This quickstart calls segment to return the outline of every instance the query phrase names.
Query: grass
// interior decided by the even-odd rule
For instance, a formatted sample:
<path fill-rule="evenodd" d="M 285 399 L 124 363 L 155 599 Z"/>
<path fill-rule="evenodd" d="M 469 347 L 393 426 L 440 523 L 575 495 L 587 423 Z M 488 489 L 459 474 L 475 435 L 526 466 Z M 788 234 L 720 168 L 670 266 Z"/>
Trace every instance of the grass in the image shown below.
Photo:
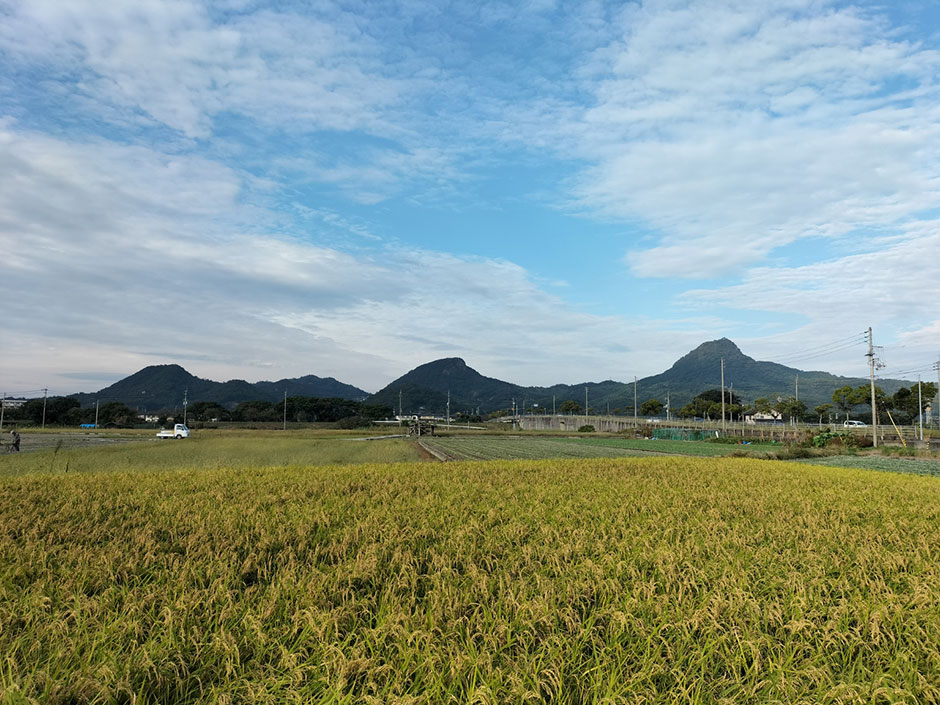
<path fill-rule="evenodd" d="M 646 458 L 266 468 L 228 467 L 7 477 L 0 482 L 0 697 L 4 703 L 508 703 L 939 703 L 940 697 L 940 486 L 936 479 L 753 459 Z"/>

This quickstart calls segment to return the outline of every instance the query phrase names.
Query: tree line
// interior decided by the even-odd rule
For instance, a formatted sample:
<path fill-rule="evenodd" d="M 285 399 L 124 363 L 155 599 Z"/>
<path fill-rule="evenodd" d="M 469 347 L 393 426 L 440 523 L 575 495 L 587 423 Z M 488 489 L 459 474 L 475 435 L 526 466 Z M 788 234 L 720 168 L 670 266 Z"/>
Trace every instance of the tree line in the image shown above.
<path fill-rule="evenodd" d="M 384 405 L 373 405 L 345 399 L 295 396 L 286 399 L 287 420 L 294 422 L 343 422 L 353 426 L 390 416 L 393 409 Z M 73 426 L 96 422 L 96 408 L 82 408 L 78 400 L 71 397 L 54 396 L 46 399 L 33 399 L 16 408 L 7 408 L 4 413 L 9 421 L 39 425 L 43 423 L 53 426 Z M 285 402 L 247 401 L 229 409 L 215 402 L 195 402 L 187 407 L 187 421 L 206 422 L 265 422 L 284 420 Z M 99 405 L 97 412 L 98 425 L 127 427 L 140 424 L 139 411 L 119 401 L 109 401 Z M 182 421 L 182 412 L 163 411 L 159 415 L 161 424 L 174 417 L 177 422 Z"/>
<path fill-rule="evenodd" d="M 853 388 L 847 385 L 836 389 L 832 396 L 832 403 L 819 404 L 810 410 L 806 404 L 792 395 L 782 396 L 773 401 L 763 396 L 746 405 L 737 395 L 725 393 L 725 412 L 729 419 L 733 419 L 757 413 L 768 414 L 777 414 L 780 418 L 792 421 L 815 421 L 821 423 L 830 419 L 835 409 L 848 420 L 857 406 L 871 406 L 871 389 L 868 384 Z M 919 403 L 917 385 L 901 388 L 892 395 L 888 395 L 879 387 L 875 386 L 875 403 L 880 413 L 889 412 L 897 424 L 910 424 L 916 422 L 921 412 L 921 403 L 925 404 L 935 396 L 937 388 L 933 382 L 921 384 Z M 680 409 L 678 415 L 684 418 L 699 417 L 709 419 L 721 419 L 721 389 L 711 389 L 697 396 L 691 402 Z"/>
<path fill-rule="evenodd" d="M 806 404 L 792 395 L 781 396 L 773 400 L 762 396 L 747 404 L 738 394 L 725 390 L 724 395 L 726 419 L 742 420 L 745 415 L 760 414 L 774 415 L 789 421 L 813 421 L 821 423 L 830 420 L 836 410 L 847 420 L 858 406 L 871 407 L 871 390 L 869 385 L 861 385 L 855 388 L 847 385 L 835 390 L 832 396 L 832 403 L 819 404 L 810 410 Z M 921 412 L 918 399 L 918 388 L 916 384 L 909 387 L 902 387 L 892 395 L 888 395 L 879 387 L 875 386 L 875 401 L 880 414 L 889 412 L 897 424 L 910 424 L 916 422 Z M 675 413 L 680 418 L 701 418 L 709 420 L 721 419 L 722 412 L 722 389 L 714 388 L 700 393 Z M 649 399 L 640 405 L 639 415 L 655 417 L 662 414 L 665 407 L 660 399 Z M 567 400 L 560 403 L 559 410 L 562 414 L 577 415 L 582 413 L 582 405 L 573 400 Z M 936 395 L 937 387 L 933 382 L 921 384 L 920 399 L 924 406 Z M 503 410 L 490 415 L 508 414 L 510 410 Z M 613 413 L 622 413 L 623 409 L 615 409 Z M 632 413 L 632 407 L 626 411 Z"/>
<path fill-rule="evenodd" d="M 300 423 L 354 421 L 371 421 L 390 417 L 393 412 L 390 406 L 378 404 L 372 404 L 340 398 L 328 398 L 296 396 L 287 398 L 286 402 L 253 401 L 241 402 L 230 410 L 215 402 L 198 402 L 189 406 L 188 417 L 203 422 L 229 421 L 240 422 L 263 422 L 282 421 L 285 417 L 288 421 Z"/>

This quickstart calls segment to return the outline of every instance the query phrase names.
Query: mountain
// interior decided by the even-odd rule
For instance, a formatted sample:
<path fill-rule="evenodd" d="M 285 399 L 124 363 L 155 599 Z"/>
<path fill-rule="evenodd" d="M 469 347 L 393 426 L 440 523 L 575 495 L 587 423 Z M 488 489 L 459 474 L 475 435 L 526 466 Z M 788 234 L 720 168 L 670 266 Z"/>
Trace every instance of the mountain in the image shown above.
<path fill-rule="evenodd" d="M 217 382 L 196 377 L 177 364 L 149 366 L 95 393 L 71 395 L 85 406 L 93 404 L 97 401 L 119 401 L 142 411 L 153 411 L 181 407 L 185 391 L 190 404 L 201 401 L 215 402 L 232 407 L 243 401 L 277 401 L 283 399 L 285 390 L 289 396 L 334 397 L 360 401 L 369 395 L 365 391 L 331 378 L 322 378 L 312 375 L 272 382 L 266 381 L 252 383 L 242 380 L 232 380 L 225 382 Z"/>
<path fill-rule="evenodd" d="M 439 359 L 413 369 L 370 397 L 365 391 L 330 378 L 321 378 L 313 375 L 270 382 L 249 383 L 243 380 L 220 382 L 197 378 L 178 365 L 152 365 L 96 393 L 71 395 L 87 406 L 99 401 L 119 401 L 148 412 L 181 407 L 185 389 L 190 403 L 211 401 L 232 407 L 242 401 L 280 401 L 286 392 L 291 396 L 336 397 L 386 405 L 406 413 L 445 414 L 449 392 L 451 413 L 465 412 L 486 414 L 496 410 L 525 407 L 534 411 L 557 409 L 568 399 L 584 407 L 586 390 L 590 407 L 594 413 L 619 412 L 633 414 L 634 383 L 607 381 L 545 387 L 527 387 L 484 376 L 466 364 L 461 357 Z M 839 387 L 868 384 L 867 378 L 847 378 L 820 371 L 805 371 L 747 357 L 731 340 L 724 338 L 703 343 L 676 361 L 666 372 L 638 380 L 636 397 L 639 404 L 649 399 L 668 400 L 675 412 L 701 392 L 721 386 L 721 362 L 723 358 L 725 385 L 748 403 L 759 397 L 774 399 L 795 394 L 798 376 L 800 399 L 810 408 L 831 401 L 833 391 Z M 899 380 L 878 380 L 878 385 L 889 394 L 910 383 Z"/>
<path fill-rule="evenodd" d="M 445 413 L 449 391 L 452 412 L 475 410 L 479 407 L 481 413 L 511 406 L 513 397 L 517 397 L 522 404 L 523 387 L 484 376 L 471 368 L 460 358 L 444 358 L 420 366 L 410 371 L 370 397 L 368 401 L 372 404 L 384 404 L 392 407 L 397 413 L 400 406 L 404 413 Z"/>
<path fill-rule="evenodd" d="M 546 387 L 525 387 L 481 375 L 459 358 L 444 358 L 415 368 L 370 397 L 369 402 L 389 405 L 398 410 L 400 400 L 403 413 L 444 414 L 449 390 L 452 413 L 467 411 L 485 414 L 495 410 L 511 408 L 512 404 L 545 410 L 558 409 L 565 400 L 575 401 L 583 407 L 587 389 L 589 407 L 596 412 L 633 410 L 634 384 L 612 380 Z M 758 361 L 746 355 L 729 339 L 724 338 L 702 344 L 679 359 L 665 372 L 638 381 L 636 397 L 639 404 L 649 399 L 669 400 L 672 410 L 676 411 L 698 394 L 721 386 L 721 362 L 724 358 L 725 386 L 748 402 L 764 396 L 772 400 L 795 394 L 798 377 L 799 397 L 811 409 L 818 404 L 831 403 L 832 391 L 844 385 L 857 386 L 868 383 L 867 378 L 850 378 L 819 371 L 804 371 L 771 362 Z M 878 380 L 879 386 L 888 394 L 907 384 L 900 380 Z"/>
<path fill-rule="evenodd" d="M 672 410 L 677 410 L 697 394 L 707 389 L 721 388 L 721 362 L 724 358 L 724 385 L 748 402 L 760 397 L 765 397 L 773 401 L 778 397 L 796 395 L 798 386 L 799 397 L 809 408 L 832 401 L 832 394 L 837 388 L 847 385 L 854 387 L 870 384 L 868 378 L 839 376 L 821 371 L 805 371 L 771 362 L 758 361 L 746 355 L 730 339 L 724 338 L 702 344 L 675 362 L 670 369 L 660 374 L 645 378 L 637 384 L 641 399 L 658 398 L 664 401 L 669 392 Z M 899 380 L 878 380 L 878 385 L 888 394 L 909 383 Z"/>

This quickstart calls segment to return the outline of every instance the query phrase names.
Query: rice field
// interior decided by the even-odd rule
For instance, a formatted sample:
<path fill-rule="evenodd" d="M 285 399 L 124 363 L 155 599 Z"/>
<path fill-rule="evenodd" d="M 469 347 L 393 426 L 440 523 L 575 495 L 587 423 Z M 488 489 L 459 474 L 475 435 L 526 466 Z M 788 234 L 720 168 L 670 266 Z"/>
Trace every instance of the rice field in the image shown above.
<path fill-rule="evenodd" d="M 11 703 L 696 703 L 940 703 L 940 481 L 933 478 L 755 459 L 644 458 L 268 467 L 179 467 L 168 470 L 16 474 L 0 478 L 0 702 Z"/>

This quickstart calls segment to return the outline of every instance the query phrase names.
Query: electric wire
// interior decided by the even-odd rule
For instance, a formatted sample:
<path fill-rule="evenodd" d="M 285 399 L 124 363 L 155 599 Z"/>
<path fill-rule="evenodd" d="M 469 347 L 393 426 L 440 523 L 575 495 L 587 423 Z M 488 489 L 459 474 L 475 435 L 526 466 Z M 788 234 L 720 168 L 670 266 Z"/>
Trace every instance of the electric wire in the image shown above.
<path fill-rule="evenodd" d="M 867 334 L 862 333 L 841 339 L 780 355 L 774 357 L 773 361 L 779 364 L 788 364 L 799 361 L 814 359 L 850 349 L 867 341 Z"/>

